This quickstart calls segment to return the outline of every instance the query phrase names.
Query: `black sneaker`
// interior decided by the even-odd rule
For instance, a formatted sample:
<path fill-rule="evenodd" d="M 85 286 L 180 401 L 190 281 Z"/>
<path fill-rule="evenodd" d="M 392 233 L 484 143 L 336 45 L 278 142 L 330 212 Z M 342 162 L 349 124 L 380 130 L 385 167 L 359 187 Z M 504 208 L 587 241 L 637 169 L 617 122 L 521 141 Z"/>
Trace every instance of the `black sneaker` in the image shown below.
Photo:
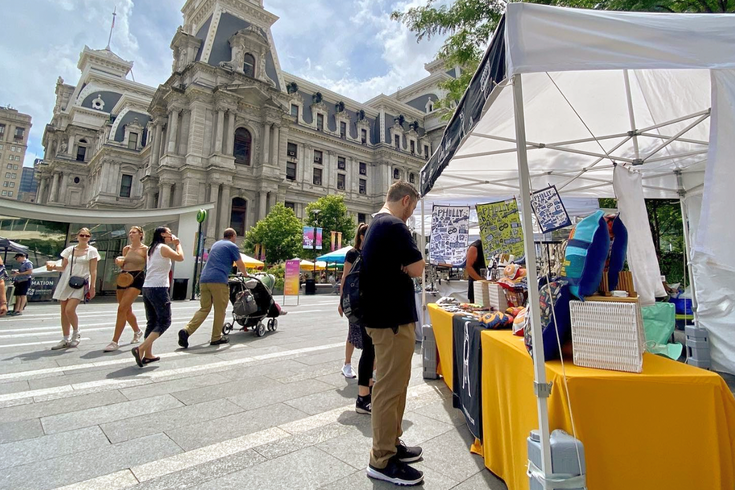
<path fill-rule="evenodd" d="M 417 446 L 413 447 L 406 446 L 404 442 L 400 439 L 400 444 L 396 446 L 397 451 L 396 456 L 401 463 L 410 463 L 415 462 L 420 460 L 423 454 L 422 448 Z"/>
<path fill-rule="evenodd" d="M 419 485 L 423 480 L 423 473 L 411 467 L 395 458 L 391 458 L 388 464 L 385 468 L 381 469 L 369 465 L 367 469 L 367 476 L 371 478 L 388 482 L 396 485 L 407 486 Z"/>
<path fill-rule="evenodd" d="M 189 334 L 183 329 L 178 332 L 178 345 L 184 349 L 188 348 L 189 344 L 188 342 Z"/>
<path fill-rule="evenodd" d="M 371 414 L 371 395 L 365 396 L 358 396 L 356 403 L 356 412 L 360 414 Z"/>
<path fill-rule="evenodd" d="M 223 336 L 218 339 L 218 340 L 210 342 L 210 346 L 215 346 L 223 344 L 227 344 L 230 342 L 229 341 L 228 337 L 224 336 Z"/>

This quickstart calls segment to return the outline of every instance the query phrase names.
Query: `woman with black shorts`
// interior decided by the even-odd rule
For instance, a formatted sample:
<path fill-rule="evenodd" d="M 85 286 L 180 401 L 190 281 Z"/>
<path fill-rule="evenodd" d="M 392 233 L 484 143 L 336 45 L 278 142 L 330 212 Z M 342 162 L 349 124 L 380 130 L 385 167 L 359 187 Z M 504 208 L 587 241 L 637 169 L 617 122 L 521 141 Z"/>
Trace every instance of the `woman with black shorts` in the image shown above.
<path fill-rule="evenodd" d="M 116 323 L 113 338 L 110 344 L 104 348 L 104 352 L 112 352 L 119 349 L 119 341 L 126 324 L 129 323 L 134 332 L 131 344 L 138 344 L 143 334 L 138 325 L 137 318 L 133 312 L 132 305 L 140 294 L 145 280 L 146 259 L 148 247 L 143 244 L 144 232 L 140 226 L 132 226 L 128 234 L 131 244 L 124 247 L 121 257 L 117 257 L 115 261 L 116 265 L 121 268 L 123 272 L 130 274 L 134 281 L 128 286 L 117 286 L 117 297 L 118 305 Z"/>
<path fill-rule="evenodd" d="M 154 232 L 153 238 L 147 254 L 147 272 L 145 282 L 142 289 L 147 321 L 145 340 L 139 347 L 134 347 L 131 351 L 138 366 L 142 367 L 149 363 L 159 361 L 160 357 L 153 356 L 152 348 L 154 341 L 171 326 L 171 306 L 169 294 L 170 283 L 169 276 L 173 261 L 180 262 L 184 260 L 184 254 L 178 238 L 166 227 L 158 227 Z"/>

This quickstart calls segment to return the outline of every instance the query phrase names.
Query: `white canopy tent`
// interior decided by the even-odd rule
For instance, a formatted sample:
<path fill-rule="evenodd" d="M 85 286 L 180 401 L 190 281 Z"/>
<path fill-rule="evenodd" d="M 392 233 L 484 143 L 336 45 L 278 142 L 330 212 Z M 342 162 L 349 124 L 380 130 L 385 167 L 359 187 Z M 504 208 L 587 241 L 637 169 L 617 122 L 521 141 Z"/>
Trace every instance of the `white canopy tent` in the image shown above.
<path fill-rule="evenodd" d="M 735 271 L 735 259 L 731 252 L 735 231 L 726 216 L 735 184 L 735 173 L 730 162 L 735 151 L 735 19 L 732 15 L 657 14 L 592 11 L 510 3 L 503 21 L 443 137 L 442 143 L 421 173 L 421 191 L 427 200 L 451 200 L 485 196 L 506 196 L 511 188 L 521 199 L 530 284 L 535 283 L 535 256 L 530 226 L 530 192 L 554 183 L 564 196 L 589 197 L 614 197 L 613 170 L 618 164 L 641 173 L 645 198 L 687 198 L 685 203 L 699 206 L 697 195 L 702 196 L 698 233 L 694 234 L 694 280 L 699 302 L 699 322 L 710 331 L 714 368 L 735 373 L 735 279 L 724 271 Z M 548 441 L 544 361 L 539 341 L 533 343 L 540 427 L 543 441 Z M 537 291 L 531 288 L 533 336 L 541 337 Z M 543 473 L 550 474 L 548 445 L 543 450 Z"/>

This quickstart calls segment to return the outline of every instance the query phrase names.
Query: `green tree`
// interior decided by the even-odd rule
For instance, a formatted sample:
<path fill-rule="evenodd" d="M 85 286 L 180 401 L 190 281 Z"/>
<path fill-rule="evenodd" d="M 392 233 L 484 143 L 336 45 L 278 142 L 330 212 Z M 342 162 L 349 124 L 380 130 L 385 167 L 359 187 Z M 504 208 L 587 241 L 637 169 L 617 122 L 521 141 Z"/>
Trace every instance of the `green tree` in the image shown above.
<path fill-rule="evenodd" d="M 296 216 L 293 210 L 285 207 L 282 203 L 278 203 L 264 219 L 260 221 L 245 234 L 244 247 L 246 252 L 252 254 L 256 244 L 265 245 L 267 262 L 272 264 L 299 256 L 301 252 L 302 240 L 302 226 L 300 221 Z"/>
<path fill-rule="evenodd" d="M 346 206 L 344 202 L 344 196 L 340 195 L 326 195 L 311 203 L 306 208 L 306 216 L 304 220 L 307 226 L 316 226 L 323 228 L 323 238 L 325 246 L 321 251 L 317 250 L 317 256 L 328 252 L 328 246 L 332 231 L 342 232 L 342 245 L 345 246 L 351 242 L 354 237 L 356 225 L 354 221 L 348 214 Z M 314 258 L 314 252 L 305 251 L 304 255 L 310 258 Z M 318 216 L 313 212 L 319 210 Z"/>
<path fill-rule="evenodd" d="M 449 92 L 447 96 L 436 104 L 440 107 L 449 108 L 460 99 L 470 82 L 498 23 L 506 9 L 507 2 L 503 0 L 456 0 L 449 5 L 436 5 L 435 0 L 428 0 L 424 6 L 409 8 L 403 12 L 396 11 L 392 13 L 392 19 L 400 21 L 416 34 L 417 42 L 437 36 L 448 35 L 437 55 L 448 67 L 458 66 L 462 67 L 462 73 L 458 78 L 443 82 L 439 85 Z M 735 0 L 574 0 L 568 1 L 546 0 L 531 1 L 535 3 L 602 10 L 717 13 L 735 12 Z M 453 111 L 449 111 L 444 117 L 449 118 Z"/>

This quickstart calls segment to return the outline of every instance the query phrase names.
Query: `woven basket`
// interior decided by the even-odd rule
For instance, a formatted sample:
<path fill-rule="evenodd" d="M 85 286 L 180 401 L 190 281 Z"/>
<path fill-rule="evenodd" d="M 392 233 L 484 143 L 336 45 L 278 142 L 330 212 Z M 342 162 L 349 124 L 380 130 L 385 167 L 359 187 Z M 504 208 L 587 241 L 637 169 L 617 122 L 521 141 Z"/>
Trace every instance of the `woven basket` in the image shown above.
<path fill-rule="evenodd" d="M 637 298 L 610 298 L 593 296 L 586 298 L 586 301 L 570 301 L 570 307 L 572 328 L 573 360 L 574 364 L 579 366 L 637 373 L 642 372 L 645 341 L 640 308 Z"/>

